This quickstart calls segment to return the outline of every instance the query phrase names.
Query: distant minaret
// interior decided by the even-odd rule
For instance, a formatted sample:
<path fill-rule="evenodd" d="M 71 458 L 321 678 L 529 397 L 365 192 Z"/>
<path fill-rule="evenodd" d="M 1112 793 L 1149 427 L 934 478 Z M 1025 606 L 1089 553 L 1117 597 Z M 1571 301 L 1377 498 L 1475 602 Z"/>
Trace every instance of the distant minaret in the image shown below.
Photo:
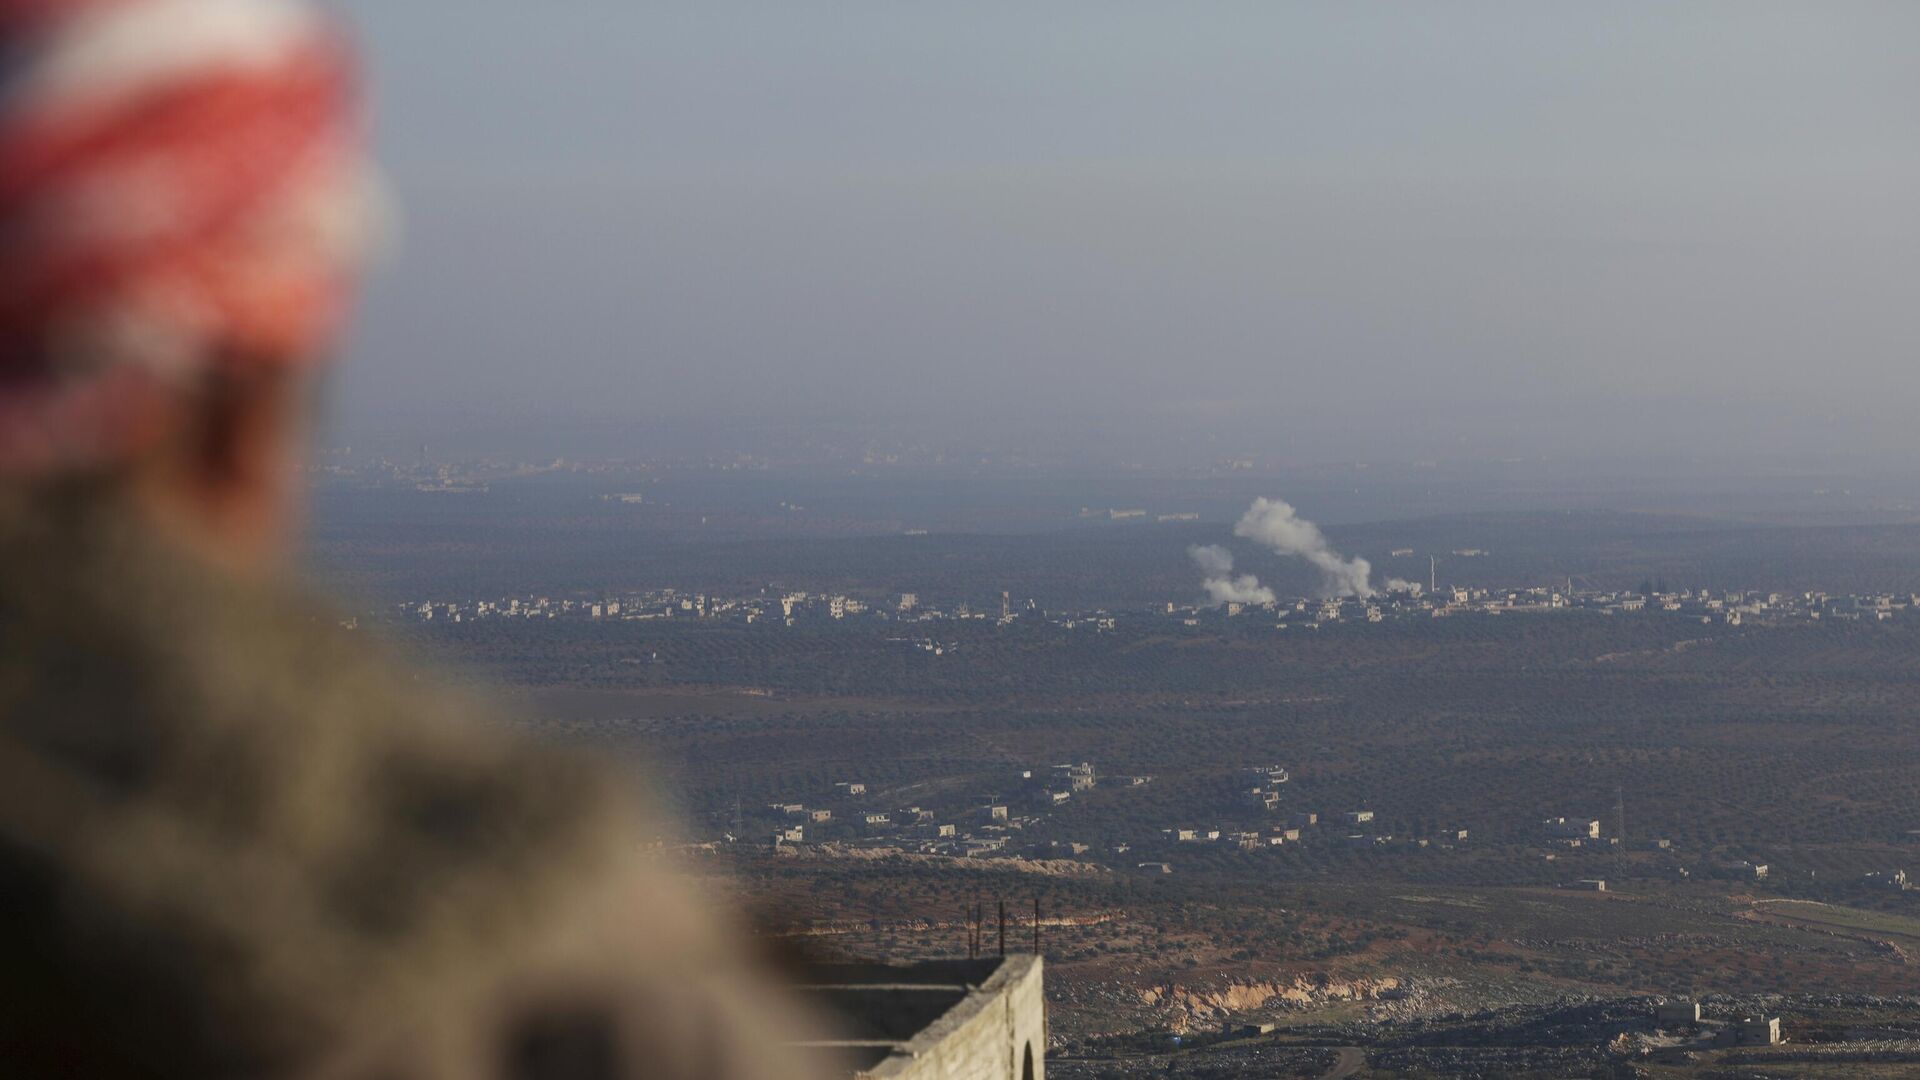
<path fill-rule="evenodd" d="M 1626 848 L 1626 837 L 1624 817 L 1624 787 L 1616 787 L 1616 828 L 1620 846 L 1623 853 Z"/>
<path fill-rule="evenodd" d="M 1430 554 L 1430 579 L 1429 594 L 1437 593 L 1437 558 Z"/>

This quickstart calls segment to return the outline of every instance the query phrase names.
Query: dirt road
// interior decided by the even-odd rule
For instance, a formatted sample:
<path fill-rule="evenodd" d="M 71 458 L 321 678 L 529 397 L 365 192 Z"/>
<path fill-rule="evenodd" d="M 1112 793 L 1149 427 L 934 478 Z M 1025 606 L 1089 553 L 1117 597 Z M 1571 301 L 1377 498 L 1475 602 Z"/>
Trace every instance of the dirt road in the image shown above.
<path fill-rule="evenodd" d="M 1365 1064 L 1365 1053 L 1358 1047 L 1342 1047 L 1337 1049 L 1337 1059 L 1331 1069 L 1322 1075 L 1322 1080 L 1344 1080 L 1355 1075 Z"/>

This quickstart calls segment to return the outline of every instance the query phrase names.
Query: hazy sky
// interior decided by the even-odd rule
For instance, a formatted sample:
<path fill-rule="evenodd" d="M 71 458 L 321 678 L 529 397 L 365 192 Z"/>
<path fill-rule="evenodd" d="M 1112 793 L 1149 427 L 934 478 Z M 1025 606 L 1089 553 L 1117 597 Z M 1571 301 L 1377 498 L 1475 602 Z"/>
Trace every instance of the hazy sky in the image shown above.
<path fill-rule="evenodd" d="M 422 416 L 548 420 L 697 413 L 735 424 L 773 416 L 956 429 L 990 418 L 1007 431 L 1127 426 L 1209 429 L 1294 454 L 1327 457 L 1670 448 L 1920 450 L 1920 62 L 1920 4 L 1768 3 L 913 3 L 352 0 L 373 55 L 383 154 L 405 213 L 404 243 L 373 284 L 339 405 L 349 432 Z"/>

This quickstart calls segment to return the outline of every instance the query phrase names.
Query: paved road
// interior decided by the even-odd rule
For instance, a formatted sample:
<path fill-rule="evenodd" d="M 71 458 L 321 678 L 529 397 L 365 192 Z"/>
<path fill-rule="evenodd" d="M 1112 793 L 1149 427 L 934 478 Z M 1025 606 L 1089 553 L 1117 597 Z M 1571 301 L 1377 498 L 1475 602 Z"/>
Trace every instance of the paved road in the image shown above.
<path fill-rule="evenodd" d="M 1365 1053 L 1359 1047 L 1342 1047 L 1337 1050 L 1338 1055 L 1334 1066 L 1322 1076 L 1322 1080 L 1343 1080 L 1356 1074 L 1365 1066 Z"/>

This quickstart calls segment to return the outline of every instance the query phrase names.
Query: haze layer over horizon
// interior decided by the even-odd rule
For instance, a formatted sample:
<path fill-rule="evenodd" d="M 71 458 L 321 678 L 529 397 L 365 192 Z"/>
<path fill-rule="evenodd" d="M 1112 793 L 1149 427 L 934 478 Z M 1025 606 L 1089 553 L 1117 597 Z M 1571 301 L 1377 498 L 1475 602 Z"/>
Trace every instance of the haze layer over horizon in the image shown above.
<path fill-rule="evenodd" d="M 382 143 L 407 226 L 398 260 L 375 280 L 335 419 L 343 433 L 490 420 L 525 425 L 699 417 L 745 426 L 772 421 L 1013 439 L 1132 429 L 1217 432 L 1227 448 L 1300 456 L 1819 450 L 1910 456 L 1920 449 L 1908 416 L 1920 390 L 1913 323 L 1920 230 L 1920 152 L 1908 115 L 1920 85 L 1907 45 L 1920 36 L 1920 8 L 1907 4 L 1335 5 L 1060 5 L 570 4 L 548 9 L 490 0 L 454 5 L 349 2 L 373 50 Z"/>

